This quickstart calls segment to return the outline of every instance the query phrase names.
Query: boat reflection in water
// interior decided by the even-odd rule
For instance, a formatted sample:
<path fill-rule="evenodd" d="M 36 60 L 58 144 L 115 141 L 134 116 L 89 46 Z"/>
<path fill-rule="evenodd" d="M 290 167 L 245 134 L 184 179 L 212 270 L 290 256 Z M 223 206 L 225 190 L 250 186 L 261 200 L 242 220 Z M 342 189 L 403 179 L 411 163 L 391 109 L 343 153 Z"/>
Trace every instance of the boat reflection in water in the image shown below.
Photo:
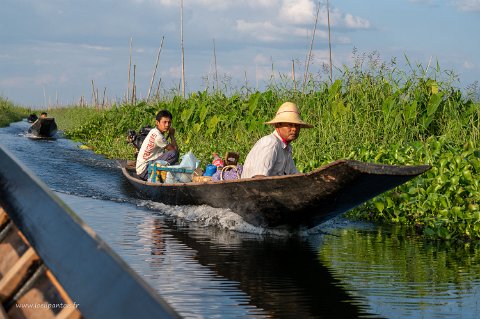
<path fill-rule="evenodd" d="M 156 216 L 148 223 L 142 223 L 139 229 L 149 230 L 151 242 L 149 246 L 152 257 L 149 262 L 152 270 L 162 266 L 168 247 L 164 236 L 173 238 L 193 251 L 192 260 L 214 272 L 215 276 L 225 278 L 248 296 L 237 296 L 252 306 L 252 314 L 276 318 L 325 318 L 354 318 L 368 314 L 356 306 L 352 299 L 331 275 L 329 270 L 321 264 L 316 256 L 316 246 L 304 238 L 294 237 L 275 238 L 256 235 L 240 234 L 215 227 L 194 227 L 184 224 L 177 219 L 166 219 L 162 216 Z"/>
<path fill-rule="evenodd" d="M 157 258 L 169 258 L 169 243 L 172 239 L 191 251 L 191 262 L 200 264 L 218 278 L 227 279 L 229 284 L 245 293 L 244 302 L 252 307 L 252 314 L 274 318 L 422 318 L 461 317 L 476 318 L 480 316 L 478 305 L 478 293 L 480 289 L 480 266 L 477 247 L 442 245 L 429 243 L 403 229 L 337 219 L 326 225 L 316 234 L 308 236 L 289 236 L 285 237 L 245 234 L 224 230 L 217 227 L 199 227 L 193 223 L 183 223 L 178 219 L 167 219 L 163 216 L 151 216 L 150 227 L 150 253 L 155 256 L 149 261 L 152 270 L 167 266 L 168 261 L 160 265 Z M 164 257 L 158 256 L 159 250 L 164 252 Z"/>

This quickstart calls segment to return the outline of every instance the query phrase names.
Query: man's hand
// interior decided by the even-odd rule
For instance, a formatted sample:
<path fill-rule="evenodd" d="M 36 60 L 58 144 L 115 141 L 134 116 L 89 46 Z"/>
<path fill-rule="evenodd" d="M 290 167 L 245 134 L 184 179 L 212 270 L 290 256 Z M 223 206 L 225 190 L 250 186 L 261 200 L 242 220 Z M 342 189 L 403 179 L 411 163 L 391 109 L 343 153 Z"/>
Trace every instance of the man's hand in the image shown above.
<path fill-rule="evenodd" d="M 167 139 L 169 139 L 171 140 L 170 144 L 167 145 L 166 148 L 169 151 L 173 150 L 177 150 L 178 148 L 176 140 L 174 135 L 175 133 L 175 129 L 172 127 L 170 127 L 168 133 Z"/>

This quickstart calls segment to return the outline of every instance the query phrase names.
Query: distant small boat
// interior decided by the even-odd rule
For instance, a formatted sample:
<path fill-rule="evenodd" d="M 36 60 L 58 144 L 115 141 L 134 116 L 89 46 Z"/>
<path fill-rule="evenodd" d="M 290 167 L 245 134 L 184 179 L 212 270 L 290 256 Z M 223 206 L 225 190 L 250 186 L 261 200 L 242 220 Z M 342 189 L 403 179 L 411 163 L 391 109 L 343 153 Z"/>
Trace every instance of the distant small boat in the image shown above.
<path fill-rule="evenodd" d="M 57 125 L 54 118 L 38 118 L 32 125 L 28 130 L 28 132 L 31 136 L 28 137 L 37 138 L 53 138 L 57 131 Z"/>
<path fill-rule="evenodd" d="M 311 228 L 359 205 L 382 193 L 408 181 L 430 169 L 429 165 L 409 166 L 401 166 L 377 164 L 348 160 L 338 160 L 308 173 L 260 178 L 252 178 L 232 180 L 170 184 L 152 183 L 139 179 L 135 172 L 135 166 L 127 162 L 120 162 L 123 174 L 136 189 L 141 197 L 170 205 L 207 205 L 218 208 L 228 208 L 239 215 L 247 222 L 253 225 L 263 227 L 276 227 L 280 226 L 292 229 L 300 229 Z"/>

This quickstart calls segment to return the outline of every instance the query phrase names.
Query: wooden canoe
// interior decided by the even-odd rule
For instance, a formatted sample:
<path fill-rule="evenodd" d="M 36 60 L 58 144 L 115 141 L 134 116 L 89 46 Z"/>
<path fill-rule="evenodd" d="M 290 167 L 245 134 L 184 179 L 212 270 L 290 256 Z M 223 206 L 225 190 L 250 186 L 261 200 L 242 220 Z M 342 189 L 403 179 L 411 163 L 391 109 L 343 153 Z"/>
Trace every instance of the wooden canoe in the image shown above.
<path fill-rule="evenodd" d="M 180 318 L 178 314 L 104 242 L 71 210 L 39 180 L 0 146 L 0 216 L 0 318 L 84 318 Z"/>
<path fill-rule="evenodd" d="M 253 225 L 263 227 L 284 227 L 301 229 L 310 228 L 351 209 L 382 193 L 406 182 L 430 169 L 429 165 L 409 166 L 397 166 L 377 164 L 348 160 L 338 160 L 315 170 L 310 173 L 249 179 L 232 180 L 217 182 L 212 181 L 200 183 L 165 184 L 142 181 L 135 173 L 135 167 L 124 162 L 120 163 L 124 175 L 135 188 L 141 197 L 171 205 L 207 205 L 219 208 L 228 208 L 239 215 L 247 222 Z"/>
<path fill-rule="evenodd" d="M 32 138 L 53 138 L 57 131 L 57 125 L 54 118 L 39 118 L 29 127 L 28 132 Z"/>

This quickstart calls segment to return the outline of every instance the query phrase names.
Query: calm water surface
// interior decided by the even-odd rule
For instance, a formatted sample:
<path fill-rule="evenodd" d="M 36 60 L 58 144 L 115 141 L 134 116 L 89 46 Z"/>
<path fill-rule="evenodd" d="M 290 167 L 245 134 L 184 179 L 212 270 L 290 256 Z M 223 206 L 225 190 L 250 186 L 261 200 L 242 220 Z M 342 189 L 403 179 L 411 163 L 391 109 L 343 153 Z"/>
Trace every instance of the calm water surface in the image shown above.
<path fill-rule="evenodd" d="M 184 317 L 196 318 L 480 318 L 480 250 L 474 247 L 461 248 L 429 244 L 394 228 L 383 228 L 365 223 L 354 223 L 340 218 L 311 231 L 295 235 L 255 228 L 245 223 L 236 215 L 229 211 L 207 207 L 176 207 L 136 199 L 133 191 L 123 178 L 115 162 L 78 148 L 76 144 L 62 137 L 52 141 L 37 141 L 26 138 L 24 134 L 29 125 L 25 121 L 0 129 L 0 144 L 38 176 L 91 227 L 137 272 Z"/>

